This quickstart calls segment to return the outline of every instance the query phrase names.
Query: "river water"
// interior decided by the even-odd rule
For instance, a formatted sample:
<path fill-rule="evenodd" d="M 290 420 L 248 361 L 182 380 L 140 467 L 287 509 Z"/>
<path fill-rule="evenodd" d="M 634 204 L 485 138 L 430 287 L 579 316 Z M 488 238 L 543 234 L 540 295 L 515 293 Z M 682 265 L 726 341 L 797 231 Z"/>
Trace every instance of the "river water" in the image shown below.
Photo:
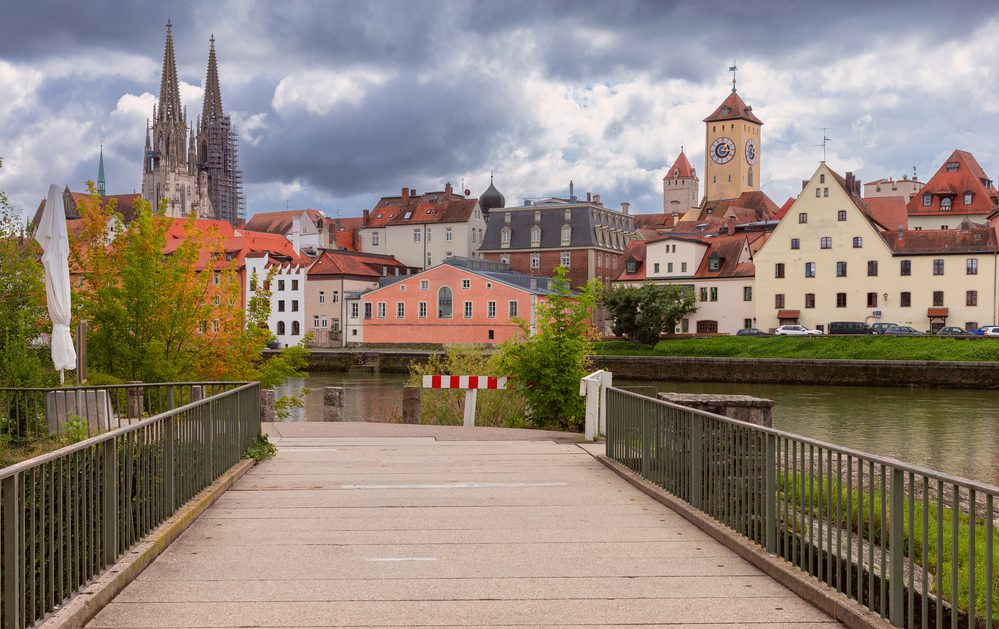
<path fill-rule="evenodd" d="M 853 387 L 654 382 L 619 380 L 614 385 L 650 395 L 655 391 L 744 394 L 775 400 L 774 427 L 789 432 L 925 466 L 934 469 L 999 485 L 999 394 L 985 391 L 905 388 Z M 402 386 L 408 377 L 400 374 L 368 374 L 325 372 L 289 382 L 278 394 L 285 395 L 305 387 L 310 389 L 305 408 L 294 411 L 288 421 L 322 421 L 322 387 L 338 386 L 345 388 L 345 417 L 354 421 L 397 421 L 401 414 Z"/>

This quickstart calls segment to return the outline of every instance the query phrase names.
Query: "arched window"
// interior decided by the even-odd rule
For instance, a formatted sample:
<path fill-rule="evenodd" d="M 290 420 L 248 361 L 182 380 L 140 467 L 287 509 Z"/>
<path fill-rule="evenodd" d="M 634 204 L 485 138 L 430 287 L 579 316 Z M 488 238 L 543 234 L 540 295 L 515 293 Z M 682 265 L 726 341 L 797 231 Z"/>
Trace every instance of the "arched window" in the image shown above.
<path fill-rule="evenodd" d="M 296 336 L 300 335 L 300 325 L 299 321 L 294 321 L 292 322 L 291 331 L 291 335 Z"/>
<path fill-rule="evenodd" d="M 949 211 L 952 206 L 952 198 L 948 196 L 943 196 L 940 201 L 940 205 L 941 211 Z"/>
<path fill-rule="evenodd" d="M 285 335 L 286 333 L 286 329 L 285 322 L 280 320 L 277 324 L 277 335 Z"/>
<path fill-rule="evenodd" d="M 445 286 L 438 290 L 438 318 L 452 318 L 452 292 L 450 288 Z"/>
<path fill-rule="evenodd" d="M 537 226 L 531 227 L 531 241 L 535 243 L 540 242 L 541 236 L 541 228 Z"/>
<path fill-rule="evenodd" d="M 753 167 L 749 167 L 747 177 L 747 185 L 749 186 L 753 186 L 754 184 L 753 182 L 754 178 Z"/>

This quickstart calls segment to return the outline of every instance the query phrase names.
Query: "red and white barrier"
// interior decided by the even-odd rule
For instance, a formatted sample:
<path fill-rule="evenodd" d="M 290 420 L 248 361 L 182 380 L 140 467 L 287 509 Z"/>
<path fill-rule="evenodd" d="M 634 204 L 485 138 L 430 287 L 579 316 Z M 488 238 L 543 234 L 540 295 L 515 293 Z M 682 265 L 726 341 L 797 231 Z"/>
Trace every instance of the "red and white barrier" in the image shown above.
<path fill-rule="evenodd" d="M 423 380 L 423 388 L 442 389 L 461 389 L 466 391 L 464 411 L 464 427 L 474 427 L 477 390 L 505 390 L 508 379 L 507 377 L 458 375 L 424 375 Z"/>

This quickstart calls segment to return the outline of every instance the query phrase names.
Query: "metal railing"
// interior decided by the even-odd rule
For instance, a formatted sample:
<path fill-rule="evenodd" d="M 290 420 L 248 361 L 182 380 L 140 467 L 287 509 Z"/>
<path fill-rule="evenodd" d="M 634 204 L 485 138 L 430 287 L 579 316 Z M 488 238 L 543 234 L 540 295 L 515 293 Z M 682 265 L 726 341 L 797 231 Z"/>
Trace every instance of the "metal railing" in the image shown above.
<path fill-rule="evenodd" d="M 607 455 L 636 473 L 876 613 L 898 627 L 999 627 L 999 539 L 996 504 L 999 488 L 882 457 L 676 405 L 610 387 L 607 393 Z"/>
<path fill-rule="evenodd" d="M 259 433 L 259 383 L 247 383 L 227 390 L 24 462 L 0 470 L 0 628 L 28 627 L 57 607 L 115 562 L 124 552 L 237 462 Z"/>
<path fill-rule="evenodd" d="M 140 420 L 234 388 L 243 384 L 235 382 L 182 382 L 178 383 L 134 383 L 114 385 L 49 388 L 0 388 L 0 434 L 18 440 L 34 435 L 61 433 L 69 422 L 83 420 L 82 428 L 88 436 L 130 424 Z"/>

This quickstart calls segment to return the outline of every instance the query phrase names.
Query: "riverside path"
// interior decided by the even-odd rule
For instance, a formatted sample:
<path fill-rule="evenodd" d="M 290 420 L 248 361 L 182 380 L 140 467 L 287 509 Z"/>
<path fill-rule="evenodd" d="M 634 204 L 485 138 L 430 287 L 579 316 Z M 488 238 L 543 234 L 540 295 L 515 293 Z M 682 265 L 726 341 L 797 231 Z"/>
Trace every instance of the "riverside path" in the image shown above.
<path fill-rule="evenodd" d="M 565 440 L 565 434 L 500 429 L 362 424 L 291 423 L 266 426 L 279 453 L 245 475 L 90 623 L 91 627 L 549 626 L 638 625 L 837 627 L 833 620 L 604 467 L 582 446 Z"/>

